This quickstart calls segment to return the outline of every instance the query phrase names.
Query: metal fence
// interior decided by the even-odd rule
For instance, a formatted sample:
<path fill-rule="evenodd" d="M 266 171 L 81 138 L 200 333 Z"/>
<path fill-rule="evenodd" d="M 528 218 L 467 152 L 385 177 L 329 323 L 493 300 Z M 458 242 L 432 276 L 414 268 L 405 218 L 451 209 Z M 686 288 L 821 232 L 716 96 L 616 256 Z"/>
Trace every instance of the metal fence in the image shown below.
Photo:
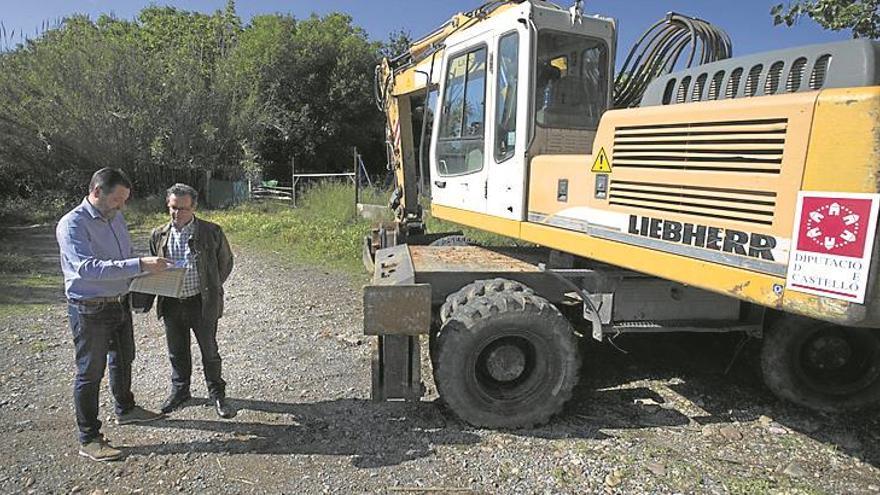
<path fill-rule="evenodd" d="M 360 186 L 363 179 L 368 186 L 372 185 L 364 163 L 356 148 L 353 148 L 353 171 L 342 173 L 308 173 L 296 174 L 295 160 L 291 159 L 291 179 L 290 186 L 274 181 L 268 181 L 257 184 L 249 183 L 250 197 L 254 200 L 276 200 L 290 202 L 292 207 L 296 207 L 298 194 L 301 194 L 303 183 L 314 180 L 336 179 L 340 178 L 350 180 L 355 186 L 355 205 L 360 201 Z"/>

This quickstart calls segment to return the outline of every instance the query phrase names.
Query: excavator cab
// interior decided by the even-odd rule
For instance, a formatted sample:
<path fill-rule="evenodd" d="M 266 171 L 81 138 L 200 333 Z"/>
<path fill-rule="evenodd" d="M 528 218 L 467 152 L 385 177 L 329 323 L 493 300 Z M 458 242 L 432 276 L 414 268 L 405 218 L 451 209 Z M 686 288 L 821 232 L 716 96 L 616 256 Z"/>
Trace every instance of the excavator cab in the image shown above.
<path fill-rule="evenodd" d="M 601 115 L 609 107 L 615 43 L 615 26 L 613 20 L 596 17 L 584 17 L 543 2 L 524 2 L 510 5 L 505 10 L 464 31 L 450 35 L 446 41 L 439 72 L 439 96 L 434 117 L 429 155 L 432 204 L 519 221 L 526 220 L 527 169 L 530 157 L 541 154 L 589 154 Z"/>

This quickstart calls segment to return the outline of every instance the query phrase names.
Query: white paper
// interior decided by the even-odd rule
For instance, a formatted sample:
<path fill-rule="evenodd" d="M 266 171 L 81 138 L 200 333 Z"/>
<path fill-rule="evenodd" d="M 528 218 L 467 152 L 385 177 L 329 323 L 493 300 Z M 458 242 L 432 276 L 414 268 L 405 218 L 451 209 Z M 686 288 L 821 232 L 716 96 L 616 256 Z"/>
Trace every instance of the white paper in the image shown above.
<path fill-rule="evenodd" d="M 150 274 L 143 274 L 136 277 L 132 280 L 129 289 L 132 292 L 138 292 L 162 296 L 179 298 L 182 290 L 186 273 L 186 268 L 171 268 L 161 272 Z"/>

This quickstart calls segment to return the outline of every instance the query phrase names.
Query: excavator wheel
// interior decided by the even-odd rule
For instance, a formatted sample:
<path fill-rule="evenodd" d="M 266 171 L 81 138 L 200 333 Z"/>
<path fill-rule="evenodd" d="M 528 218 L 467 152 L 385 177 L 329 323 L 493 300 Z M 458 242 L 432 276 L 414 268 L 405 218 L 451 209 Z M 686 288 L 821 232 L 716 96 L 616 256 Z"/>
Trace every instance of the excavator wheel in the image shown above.
<path fill-rule="evenodd" d="M 460 306 L 464 305 L 478 297 L 482 297 L 488 294 L 505 292 L 510 293 L 519 293 L 534 294 L 533 290 L 527 286 L 517 281 L 500 278 L 494 279 L 478 280 L 449 295 L 440 309 L 440 318 L 441 324 L 446 322 L 455 310 Z"/>
<path fill-rule="evenodd" d="M 581 361 L 572 327 L 558 309 L 545 299 L 526 291 L 488 292 L 457 307 L 444 324 L 436 340 L 434 375 L 439 394 L 446 404 L 459 418 L 477 427 L 496 428 L 528 428 L 545 423 L 562 409 L 578 380 Z"/>
<path fill-rule="evenodd" d="M 834 324 L 806 318 L 786 316 L 778 320 L 765 330 L 761 356 L 761 366 L 765 384 L 778 397 L 811 409 L 828 412 L 838 412 L 865 409 L 880 405 L 880 330 L 843 327 Z"/>

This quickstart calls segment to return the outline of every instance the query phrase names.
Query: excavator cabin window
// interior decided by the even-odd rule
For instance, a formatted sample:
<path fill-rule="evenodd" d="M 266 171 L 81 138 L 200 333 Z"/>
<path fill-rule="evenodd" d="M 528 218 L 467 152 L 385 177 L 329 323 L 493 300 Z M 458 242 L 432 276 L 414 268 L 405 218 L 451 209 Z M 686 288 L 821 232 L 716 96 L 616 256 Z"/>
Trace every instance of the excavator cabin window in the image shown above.
<path fill-rule="evenodd" d="M 514 155 L 516 138 L 517 100 L 519 81 L 519 35 L 516 31 L 500 37 L 498 52 L 498 69 L 496 99 L 496 115 L 495 160 L 499 163 L 505 161 Z"/>
<path fill-rule="evenodd" d="M 453 57 L 448 62 L 440 127 L 436 145 L 438 170 L 440 176 L 449 176 L 468 174 L 482 169 L 485 125 L 486 65 L 487 47 L 481 47 Z"/>
<path fill-rule="evenodd" d="M 607 109 L 608 81 L 607 69 L 608 51 L 605 41 L 546 30 L 539 33 L 537 47 L 537 54 L 535 96 L 536 122 L 539 126 L 549 128 L 580 129 L 597 129 L 601 114 Z"/>

